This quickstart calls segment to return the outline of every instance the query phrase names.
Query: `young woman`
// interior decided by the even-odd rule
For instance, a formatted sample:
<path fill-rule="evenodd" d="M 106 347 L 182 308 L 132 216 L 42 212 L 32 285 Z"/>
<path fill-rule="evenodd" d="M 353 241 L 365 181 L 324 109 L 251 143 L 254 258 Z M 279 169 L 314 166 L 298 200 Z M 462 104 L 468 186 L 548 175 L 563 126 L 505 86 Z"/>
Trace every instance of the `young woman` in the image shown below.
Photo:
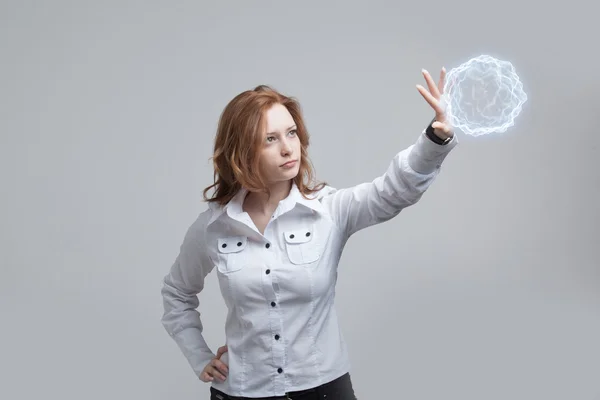
<path fill-rule="evenodd" d="M 440 104 L 445 75 L 443 68 L 437 88 L 427 71 L 423 71 L 429 90 L 417 84 L 419 91 L 435 112 L 435 118 L 411 146 L 397 153 L 384 173 L 370 182 L 337 190 L 324 183 L 315 184 L 307 152 L 309 137 L 298 103 L 266 86 L 260 86 L 237 95 L 224 109 L 218 125 L 213 157 L 215 182 L 203 192 L 210 206 L 196 218 L 186 233 L 177 258 L 165 278 L 162 293 L 164 301 L 163 325 L 182 351 L 197 376 L 204 382 L 212 382 L 211 399 L 269 398 L 346 400 L 355 399 L 349 372 L 350 364 L 347 349 L 338 324 L 334 302 L 338 263 L 347 240 L 358 230 L 392 219 L 404 208 L 416 203 L 438 175 L 442 162 L 457 143 Z M 228 310 L 226 322 L 226 344 L 213 353 L 202 336 L 203 327 L 197 310 L 205 278 L 215 268 L 221 292 Z M 206 197 L 209 189 L 215 189 L 211 198 Z"/>

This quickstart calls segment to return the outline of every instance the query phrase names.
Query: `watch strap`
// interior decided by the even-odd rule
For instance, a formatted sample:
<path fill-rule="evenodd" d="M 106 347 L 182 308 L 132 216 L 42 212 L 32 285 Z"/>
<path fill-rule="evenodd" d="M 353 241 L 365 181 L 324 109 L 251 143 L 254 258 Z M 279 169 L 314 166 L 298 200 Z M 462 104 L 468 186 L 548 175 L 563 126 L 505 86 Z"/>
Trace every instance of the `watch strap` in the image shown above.
<path fill-rule="evenodd" d="M 426 135 L 430 140 L 439 145 L 445 145 L 451 141 L 452 139 L 451 137 L 444 139 L 441 138 L 436 135 L 435 135 L 433 126 L 431 125 L 436 121 L 435 117 L 429 124 L 426 129 L 425 132 Z"/>

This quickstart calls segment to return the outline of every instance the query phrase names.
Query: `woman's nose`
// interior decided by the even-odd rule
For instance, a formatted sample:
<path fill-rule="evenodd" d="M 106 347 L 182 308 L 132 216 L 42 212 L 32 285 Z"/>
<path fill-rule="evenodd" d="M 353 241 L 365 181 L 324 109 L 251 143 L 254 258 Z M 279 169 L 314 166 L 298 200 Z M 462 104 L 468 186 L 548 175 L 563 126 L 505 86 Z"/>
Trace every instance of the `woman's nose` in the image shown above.
<path fill-rule="evenodd" d="M 282 150 L 281 148 L 282 154 L 287 154 L 291 153 L 292 149 L 292 147 L 288 141 L 282 141 Z"/>

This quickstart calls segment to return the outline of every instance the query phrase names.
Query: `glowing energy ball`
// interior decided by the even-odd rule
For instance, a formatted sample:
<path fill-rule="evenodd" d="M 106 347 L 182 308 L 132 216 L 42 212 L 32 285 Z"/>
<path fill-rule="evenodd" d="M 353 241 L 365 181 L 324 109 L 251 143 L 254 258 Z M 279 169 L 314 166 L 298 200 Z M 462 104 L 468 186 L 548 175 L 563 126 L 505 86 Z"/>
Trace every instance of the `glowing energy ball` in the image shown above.
<path fill-rule="evenodd" d="M 513 125 L 516 118 L 520 113 L 524 104 L 527 100 L 527 96 L 523 89 L 523 85 L 510 62 L 502 61 L 488 55 L 480 55 L 447 72 L 442 99 L 442 105 L 445 109 L 446 115 L 451 125 L 468 135 L 475 136 L 504 132 Z"/>

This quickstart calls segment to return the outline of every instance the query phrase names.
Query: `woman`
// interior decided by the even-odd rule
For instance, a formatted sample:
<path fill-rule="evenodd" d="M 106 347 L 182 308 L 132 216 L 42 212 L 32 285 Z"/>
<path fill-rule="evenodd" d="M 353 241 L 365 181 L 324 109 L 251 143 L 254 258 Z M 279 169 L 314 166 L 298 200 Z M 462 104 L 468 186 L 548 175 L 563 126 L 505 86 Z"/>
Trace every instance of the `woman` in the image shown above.
<path fill-rule="evenodd" d="M 334 303 L 338 262 L 348 238 L 359 230 L 391 219 L 404 208 L 417 202 L 438 174 L 441 163 L 457 142 L 440 104 L 445 75 L 443 68 L 437 88 L 427 71 L 422 71 L 430 91 L 417 84 L 419 91 L 435 112 L 435 118 L 413 145 L 395 155 L 386 172 L 371 182 L 339 190 L 322 183 L 314 186 L 307 150 L 309 143 L 308 134 L 297 102 L 264 85 L 239 94 L 225 108 L 219 122 L 214 151 L 215 183 L 204 190 L 204 196 L 210 205 L 192 224 L 186 234 L 177 257 L 164 281 L 162 292 L 164 303 L 163 325 L 178 345 L 196 374 L 203 382 L 212 382 L 211 399 L 269 398 L 346 400 L 355 398 L 349 373 L 350 365 L 347 349 L 338 324 Z M 221 291 L 228 310 L 226 325 L 226 344 L 214 354 L 203 339 L 197 295 L 203 288 L 205 278 L 215 268 L 217 272 Z M 206 194 L 212 187 L 215 192 L 210 199 Z"/>

